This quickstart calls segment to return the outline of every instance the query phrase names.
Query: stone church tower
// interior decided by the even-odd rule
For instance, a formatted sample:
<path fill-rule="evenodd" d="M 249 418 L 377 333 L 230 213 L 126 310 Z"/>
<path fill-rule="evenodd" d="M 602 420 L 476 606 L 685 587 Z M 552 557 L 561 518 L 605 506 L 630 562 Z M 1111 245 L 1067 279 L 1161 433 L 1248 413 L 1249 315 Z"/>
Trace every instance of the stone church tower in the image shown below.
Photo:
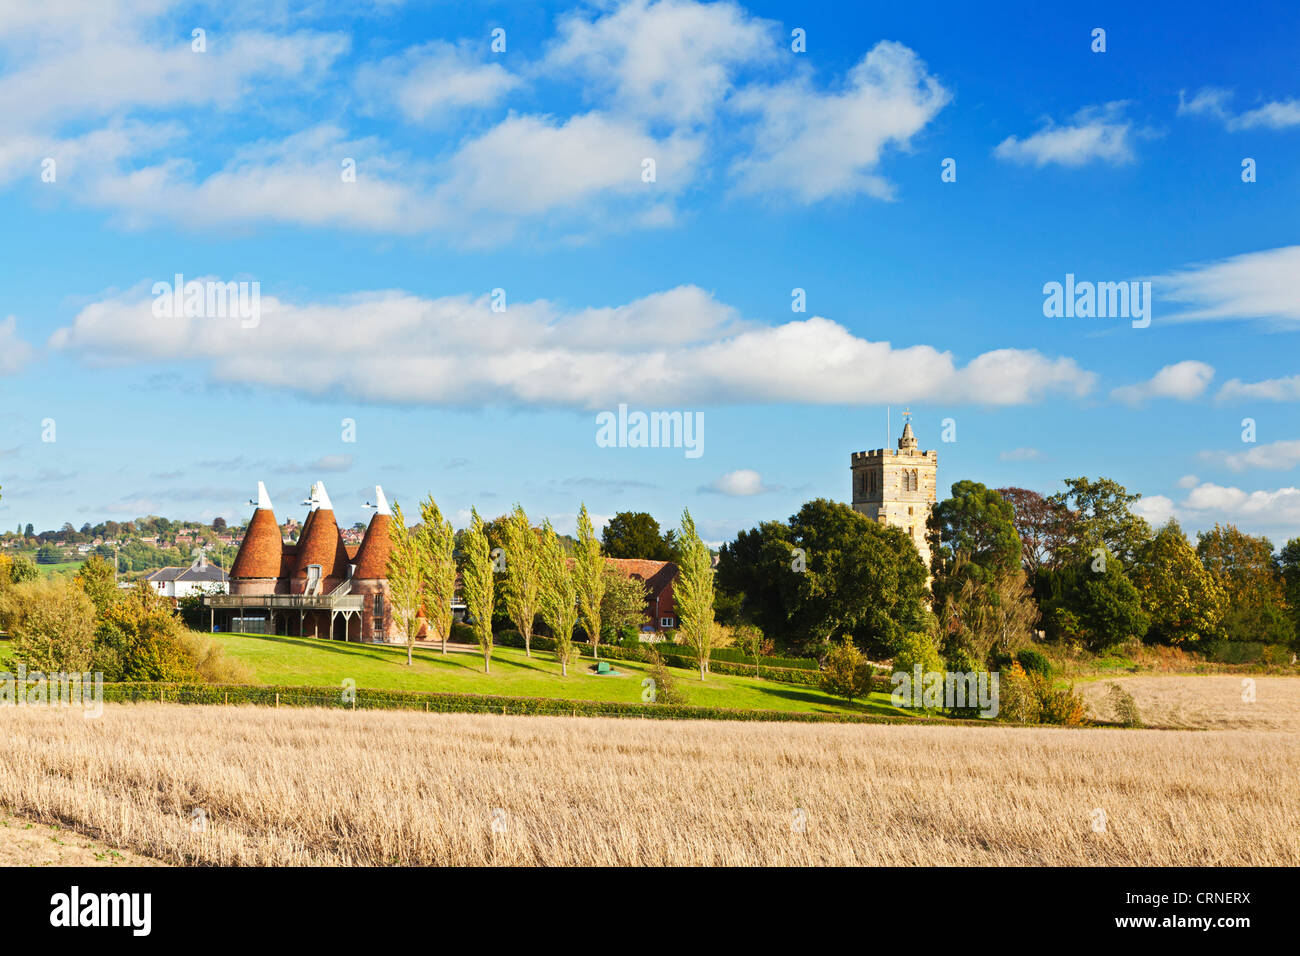
<path fill-rule="evenodd" d="M 931 557 L 926 528 L 931 511 L 936 502 L 937 450 L 920 451 L 911 425 L 908 421 L 898 442 L 898 450 L 878 449 L 853 453 L 851 459 L 853 509 L 880 523 L 896 526 L 909 533 L 928 571 Z"/>

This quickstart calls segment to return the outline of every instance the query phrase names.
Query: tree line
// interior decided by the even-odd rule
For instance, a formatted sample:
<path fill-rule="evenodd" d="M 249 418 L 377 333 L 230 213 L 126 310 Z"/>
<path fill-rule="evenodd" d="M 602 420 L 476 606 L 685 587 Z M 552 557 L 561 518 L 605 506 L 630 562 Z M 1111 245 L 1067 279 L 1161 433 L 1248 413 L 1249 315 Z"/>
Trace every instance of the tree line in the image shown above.
<path fill-rule="evenodd" d="M 576 539 L 558 535 L 548 518 L 535 526 L 521 506 L 487 523 L 474 508 L 469 527 L 457 533 L 430 495 L 419 506 L 420 522 L 410 527 L 399 504 L 393 507 L 387 573 L 392 614 L 407 645 L 409 665 L 419 632 L 440 641 L 443 654 L 453 630 L 452 603 L 457 592 L 462 596 L 467 624 L 482 653 L 485 672 L 490 672 L 494 636 L 511 625 L 522 639 L 526 656 L 531 657 L 533 635 L 544 631 L 563 676 L 574 659 L 574 637 L 581 632 L 597 658 L 602 638 L 636 640 L 646 612 L 647 586 L 607 565 L 608 544 L 618 542 L 614 550 L 640 546 L 652 535 L 660 547 L 669 542 L 678 567 L 674 593 L 679 636 L 695 655 L 704 678 L 715 631 L 712 554 L 700 539 L 689 510 L 683 512 L 680 529 L 664 536 L 631 512 L 606 525 L 604 541 L 598 539 L 585 503 L 579 508 Z"/>

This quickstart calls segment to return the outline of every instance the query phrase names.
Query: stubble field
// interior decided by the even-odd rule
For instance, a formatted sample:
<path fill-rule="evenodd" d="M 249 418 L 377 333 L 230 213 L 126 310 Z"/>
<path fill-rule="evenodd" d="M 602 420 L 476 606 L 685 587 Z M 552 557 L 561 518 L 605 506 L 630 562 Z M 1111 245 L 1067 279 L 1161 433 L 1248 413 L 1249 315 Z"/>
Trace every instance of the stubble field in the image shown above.
<path fill-rule="evenodd" d="M 1300 737 L 1293 728 L 1187 731 L 765 724 L 218 707 L 110 704 L 99 720 L 41 707 L 0 710 L 0 805 L 28 820 L 59 824 L 98 840 L 170 863 L 226 864 L 917 865 L 1093 864 L 1100 865 L 1300 865 Z"/>

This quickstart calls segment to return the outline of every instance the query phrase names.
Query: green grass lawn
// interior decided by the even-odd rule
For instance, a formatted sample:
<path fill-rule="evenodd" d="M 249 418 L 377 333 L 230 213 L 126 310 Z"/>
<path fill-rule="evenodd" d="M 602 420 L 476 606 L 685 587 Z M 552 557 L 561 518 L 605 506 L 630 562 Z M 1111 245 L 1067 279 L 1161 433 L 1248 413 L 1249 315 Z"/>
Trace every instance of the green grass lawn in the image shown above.
<path fill-rule="evenodd" d="M 337 687 L 350 677 L 360 689 L 430 691 L 641 703 L 642 679 L 648 674 L 648 665 L 626 661 L 609 661 L 619 676 L 597 676 L 589 671 L 591 659 L 573 661 L 565 678 L 551 654 L 537 651 L 530 660 L 520 649 L 498 647 L 493 650 L 490 675 L 483 672 L 483 657 L 476 653 L 447 653 L 417 647 L 412 666 L 406 666 L 406 647 L 348 643 L 321 639 L 221 633 L 210 635 L 222 643 L 231 657 L 247 662 L 261 683 Z M 710 675 L 702 682 L 697 671 L 671 669 L 688 704 L 717 707 L 829 713 L 905 714 L 890 703 L 888 694 L 874 693 L 868 701 L 849 705 L 814 688 L 740 676 Z"/>

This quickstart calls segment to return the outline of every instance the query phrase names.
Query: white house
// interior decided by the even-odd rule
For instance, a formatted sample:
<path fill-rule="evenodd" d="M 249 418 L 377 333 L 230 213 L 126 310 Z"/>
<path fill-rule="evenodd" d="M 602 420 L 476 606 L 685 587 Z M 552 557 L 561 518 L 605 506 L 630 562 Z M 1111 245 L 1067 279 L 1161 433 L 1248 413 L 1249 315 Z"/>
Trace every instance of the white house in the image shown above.
<path fill-rule="evenodd" d="M 157 570 L 147 575 L 145 579 L 160 595 L 175 598 L 180 598 L 195 594 L 222 594 L 229 593 L 228 576 L 224 570 L 208 563 L 204 553 L 200 553 L 192 565 L 186 568 L 168 567 Z"/>

